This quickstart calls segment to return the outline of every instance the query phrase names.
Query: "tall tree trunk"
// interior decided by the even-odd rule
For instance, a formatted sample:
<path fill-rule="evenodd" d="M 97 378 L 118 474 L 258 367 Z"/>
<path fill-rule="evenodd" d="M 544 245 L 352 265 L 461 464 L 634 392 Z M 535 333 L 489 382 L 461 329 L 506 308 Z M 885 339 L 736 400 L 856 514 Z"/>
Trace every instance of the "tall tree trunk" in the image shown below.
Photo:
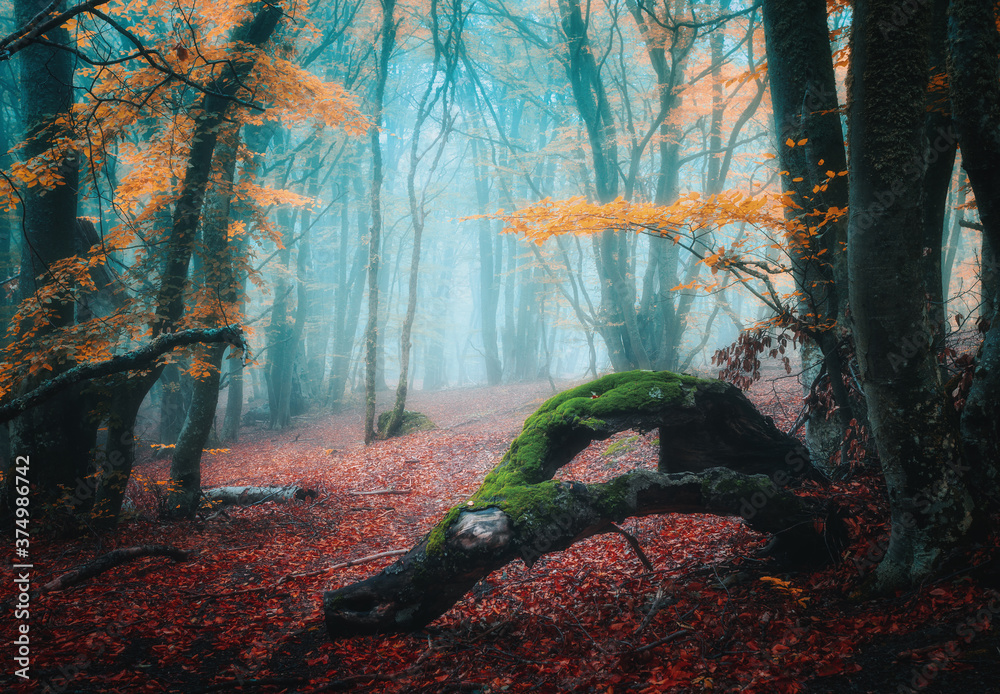
<path fill-rule="evenodd" d="M 944 292 L 942 286 L 942 267 L 947 199 L 952 179 L 958 143 L 952 122 L 948 98 L 946 66 L 948 0 L 934 0 L 932 7 L 931 33 L 929 51 L 930 79 L 927 97 L 927 110 L 925 127 L 928 148 L 926 156 L 927 167 L 924 179 L 924 267 L 925 294 L 934 330 L 933 351 L 939 355 L 944 348 L 947 329 Z"/>
<path fill-rule="evenodd" d="M 932 345 L 933 330 L 924 295 L 922 234 L 912 232 L 924 228 L 923 183 L 926 170 L 925 108 L 928 73 L 930 7 L 918 5 L 902 25 L 894 20 L 898 5 L 892 0 L 859 0 L 856 4 L 851 40 L 849 135 L 851 144 L 849 246 L 850 298 L 857 352 L 872 433 L 879 452 L 889 496 L 892 530 L 887 550 L 875 572 L 874 588 L 884 591 L 917 584 L 936 571 L 973 525 L 973 505 L 957 430 L 946 401 Z"/>
<path fill-rule="evenodd" d="M 201 263 L 201 281 L 204 287 L 209 287 L 208 300 L 216 299 L 206 320 L 212 327 L 221 327 L 232 318 L 237 302 L 237 281 L 232 248 L 228 237 L 239 136 L 237 127 L 230 126 L 223 129 L 215 153 L 213 164 L 216 172 L 202 216 L 201 225 L 205 256 Z M 170 475 L 170 489 L 165 506 L 166 514 L 171 517 L 190 518 L 198 511 L 201 499 L 201 456 L 213 424 L 218 403 L 222 361 L 227 346 L 222 343 L 198 349 L 204 364 L 202 372 L 194 377 L 192 398 L 172 456 Z"/>
<path fill-rule="evenodd" d="M 504 367 L 503 382 L 515 381 L 514 372 L 516 336 L 515 307 L 518 270 L 519 261 L 518 254 L 518 239 L 512 234 L 506 236 L 506 254 L 507 262 L 505 270 L 506 281 L 504 285 L 504 321 L 501 333 L 502 362 Z M 504 243 L 502 239 L 498 247 L 503 250 Z"/>
<path fill-rule="evenodd" d="M 159 286 L 151 332 L 155 337 L 177 325 L 183 313 L 188 272 L 217 140 L 235 94 L 255 65 L 255 58 L 240 56 L 230 62 L 208 92 L 201 98 L 196 110 L 202 114 L 194 129 L 184 177 L 175 207 L 165 250 L 167 261 Z M 162 373 L 162 362 L 148 373 L 129 376 L 114 390 L 109 421 L 109 434 L 105 454 L 106 461 L 97 493 L 96 513 L 101 514 L 101 523 L 113 524 L 117 522 L 134 459 L 135 418 L 144 396 Z M 260 47 L 270 39 L 284 13 L 281 3 L 261 5 L 258 12 L 233 32 L 233 41 Z"/>
<path fill-rule="evenodd" d="M 229 384 L 226 409 L 221 435 L 222 441 L 237 442 L 242 419 L 242 411 L 244 402 L 245 380 L 251 372 L 246 369 L 242 355 L 238 358 L 231 354 L 228 360 L 228 376 Z M 277 129 L 277 123 L 268 123 L 264 125 L 246 125 L 243 129 L 243 140 L 248 156 L 240 171 L 240 182 L 253 182 L 258 175 L 264 160 L 264 154 Z M 237 296 L 241 297 L 239 308 L 239 315 L 245 315 L 245 302 L 242 298 L 245 293 L 248 267 L 237 271 Z M 245 204 L 236 204 L 231 211 L 231 217 L 244 221 L 250 221 L 251 209 Z M 246 242 L 233 239 L 234 246 L 233 253 L 235 257 L 244 256 Z"/>
<path fill-rule="evenodd" d="M 283 328 L 280 333 L 283 337 L 271 377 L 272 385 L 275 395 L 275 405 L 271 412 L 272 428 L 285 428 L 291 425 L 293 393 L 296 387 L 295 364 L 299 354 L 309 308 L 309 299 L 307 287 L 310 244 L 311 211 L 306 207 L 299 215 L 300 234 L 298 238 L 295 271 L 295 281 L 296 301 L 294 315 L 289 317 L 287 306 L 283 307 Z M 311 172 L 309 185 L 306 194 L 313 199 L 318 193 L 318 180 L 319 158 L 317 154 L 310 158 L 307 168 Z M 290 236 L 293 229 L 293 225 L 288 228 Z"/>
<path fill-rule="evenodd" d="M 74 238 L 77 219 L 79 153 L 69 148 L 74 136 L 57 119 L 66 117 L 73 103 L 74 59 L 70 51 L 76 43 L 65 28 L 56 28 L 43 35 L 49 45 L 35 43 L 20 52 L 19 95 L 25 133 L 22 155 L 28 167 L 56 178 L 54 183 L 46 184 L 43 177 L 20 191 L 21 258 L 17 297 L 23 302 L 35 301 L 37 292 L 50 290 L 55 280 L 51 270 L 56 262 L 76 254 Z M 33 457 L 27 478 L 40 497 L 37 507 L 53 502 L 60 493 L 60 484 L 72 489 L 92 471 L 90 465 L 97 425 L 87 413 L 89 408 L 79 388 L 74 388 L 21 415 L 9 425 L 13 455 L 29 454 Z M 74 323 L 74 302 L 69 292 L 56 292 L 52 300 L 33 309 L 47 317 L 43 325 L 30 316 L 14 329 L 18 335 L 37 329 L 37 340 Z M 25 26 L 39 13 L 52 9 L 46 0 L 16 0 L 13 7 L 17 26 Z M 25 378 L 20 385 L 27 392 L 47 378 L 73 366 L 72 357 L 61 364 L 54 364 L 53 371 Z M 5 474 L 6 481 L 14 478 Z"/>
<path fill-rule="evenodd" d="M 239 430 L 241 423 L 244 398 L 244 379 L 245 367 L 242 357 L 230 354 L 229 358 L 224 361 L 227 365 L 227 375 L 228 385 L 226 409 L 220 437 L 223 442 L 236 443 L 239 438 Z M 245 308 L 241 306 L 241 314 Z"/>
<path fill-rule="evenodd" d="M 488 385 L 496 385 L 500 383 L 503 369 L 498 348 L 497 323 L 496 319 L 498 300 L 497 273 L 494 268 L 495 263 L 493 241 L 489 220 L 484 217 L 478 221 L 478 235 L 480 270 L 479 275 L 480 311 L 485 364 Z M 472 139 L 472 153 L 478 215 L 487 215 L 489 203 L 489 188 L 485 166 L 482 165 L 479 139 Z"/>
<path fill-rule="evenodd" d="M 616 126 L 598 64 L 589 41 L 587 24 L 584 20 L 579 0 L 559 0 L 561 25 L 566 41 L 566 53 L 562 58 L 571 86 L 578 112 L 586 128 L 591 152 L 596 195 L 599 203 L 609 203 L 618 197 L 617 140 Z M 604 320 L 596 328 L 604 340 L 615 369 L 622 370 L 637 367 L 647 369 L 651 367 L 649 355 L 640 337 L 634 301 L 635 287 L 628 279 L 629 257 L 627 238 L 624 233 L 609 230 L 601 233 L 594 241 L 595 257 L 601 285 L 601 315 Z"/>
<path fill-rule="evenodd" d="M 983 230 L 983 261 L 992 261 L 993 276 L 997 276 L 997 259 L 1000 255 L 1000 57 L 1000 39 L 996 24 L 996 9 L 993 5 L 972 0 L 952 0 L 949 21 L 949 71 L 953 116 L 959 132 L 963 166 L 974 191 Z M 992 301 L 992 313 L 985 316 L 991 323 L 978 356 L 974 380 L 967 398 L 961 421 L 962 433 L 974 481 L 973 488 L 979 492 L 981 503 L 1000 496 L 1000 341 L 1000 321 L 996 315 L 1000 297 L 995 283 L 985 296 Z M 987 258 L 987 249 L 992 250 L 992 258 Z"/>
<path fill-rule="evenodd" d="M 419 103 L 412 134 L 407 179 L 407 198 L 413 230 L 412 251 L 408 291 L 407 308 L 400 334 L 400 366 L 395 403 L 383 433 L 387 437 L 396 435 L 402 423 L 408 387 L 412 329 L 416 310 L 421 247 L 424 226 L 426 190 L 446 145 L 451 127 L 449 107 L 453 89 L 457 52 L 446 53 L 444 47 L 460 42 L 462 22 L 452 15 L 445 39 L 438 34 L 441 27 L 437 0 L 431 0 L 431 15 L 434 50 L 434 61 L 430 76 Z M 425 177 L 424 192 L 418 200 L 415 181 L 420 161 L 427 152 L 421 153 L 421 134 L 426 121 L 439 99 L 441 103 L 442 121 L 437 135 L 434 155 Z M 437 85 L 437 79 L 439 71 L 443 73 L 443 84 Z"/>
<path fill-rule="evenodd" d="M 846 223 L 838 220 L 816 236 L 809 231 L 831 208 L 846 209 L 848 198 L 846 179 L 838 175 L 847 168 L 824 0 L 766 0 L 763 5 L 769 76 L 783 191 L 790 191 L 790 201 L 785 210 L 786 219 L 798 221 L 801 230 L 790 237 L 796 287 L 801 294 L 799 313 L 804 323 L 812 325 L 808 339 L 815 343 L 803 352 L 803 361 L 817 365 L 807 373 L 804 385 L 807 389 L 821 368 L 813 353 L 818 349 L 830 381 L 838 411 L 837 419 L 827 418 L 827 412 L 815 411 L 806 426 L 807 439 L 815 460 L 823 462 L 835 451 L 855 414 L 843 380 L 845 373 L 840 354 L 841 337 L 847 332 L 844 296 L 846 289 Z"/>
<path fill-rule="evenodd" d="M 173 362 L 165 367 L 158 382 L 161 392 L 159 407 L 159 442 L 168 445 L 175 445 L 183 424 L 186 408 L 186 403 L 191 397 L 185 397 L 185 385 L 182 375 L 181 363 Z"/>
<path fill-rule="evenodd" d="M 364 438 L 366 445 L 375 440 L 376 388 L 376 378 L 378 343 L 378 314 L 380 247 L 382 228 L 381 199 L 381 189 L 384 177 L 380 134 L 389 61 L 395 44 L 396 25 L 394 18 L 395 0 L 380 0 L 382 7 L 381 41 L 378 55 L 373 102 L 373 125 L 370 130 L 372 160 L 371 225 L 369 229 L 368 284 L 368 318 L 365 333 L 365 405 Z"/>
<path fill-rule="evenodd" d="M 289 419 L 284 417 L 282 395 L 290 369 L 286 367 L 289 361 L 294 358 L 294 351 L 291 345 L 293 328 L 289 305 L 292 286 L 290 275 L 291 271 L 291 260 L 296 212 L 283 208 L 278 210 L 276 217 L 281 236 L 281 246 L 278 250 L 274 272 L 274 298 L 271 309 L 270 323 L 267 330 L 267 362 L 265 367 L 269 412 L 269 429 L 281 429 L 288 425 Z"/>

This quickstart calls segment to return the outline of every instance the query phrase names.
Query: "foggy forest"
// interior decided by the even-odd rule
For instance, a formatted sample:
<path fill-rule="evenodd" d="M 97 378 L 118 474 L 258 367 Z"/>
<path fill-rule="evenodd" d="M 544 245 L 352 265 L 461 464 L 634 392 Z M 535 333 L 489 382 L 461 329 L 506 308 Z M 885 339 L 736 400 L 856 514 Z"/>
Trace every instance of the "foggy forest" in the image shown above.
<path fill-rule="evenodd" d="M 892 693 L 997 691 L 1000 668 L 1000 319 L 1000 4 L 971 0 L 0 0 L 0 511 L 9 548 L 0 592 L 5 692 L 602 692 Z"/>

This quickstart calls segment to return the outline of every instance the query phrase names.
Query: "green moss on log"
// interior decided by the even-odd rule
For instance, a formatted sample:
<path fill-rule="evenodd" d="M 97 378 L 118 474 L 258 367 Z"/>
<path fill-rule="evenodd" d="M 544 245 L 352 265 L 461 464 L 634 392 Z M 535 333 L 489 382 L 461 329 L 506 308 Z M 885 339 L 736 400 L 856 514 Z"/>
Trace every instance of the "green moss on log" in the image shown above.
<path fill-rule="evenodd" d="M 427 550 L 429 554 L 439 553 L 444 547 L 449 529 L 462 511 L 496 507 L 508 514 L 516 532 L 527 532 L 539 513 L 556 514 L 561 485 L 550 480 L 556 471 L 594 439 L 604 439 L 621 429 L 616 425 L 623 420 L 632 420 L 651 429 L 658 425 L 658 416 L 679 408 L 696 408 L 695 396 L 699 389 L 722 390 L 732 387 L 722 382 L 668 372 L 632 371 L 609 375 L 553 396 L 525 421 L 521 434 L 514 440 L 498 466 L 488 473 L 481 486 L 464 505 L 451 509 L 429 534 Z M 621 499 L 614 499 L 614 493 L 625 494 L 624 490 L 611 489 L 607 504 L 609 508 L 621 506 Z"/>

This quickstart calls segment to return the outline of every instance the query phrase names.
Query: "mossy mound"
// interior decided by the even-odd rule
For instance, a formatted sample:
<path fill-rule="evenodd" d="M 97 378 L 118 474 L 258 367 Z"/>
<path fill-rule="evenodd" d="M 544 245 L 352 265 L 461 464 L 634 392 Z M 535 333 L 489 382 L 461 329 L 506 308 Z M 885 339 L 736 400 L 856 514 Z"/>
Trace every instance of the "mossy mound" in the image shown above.
<path fill-rule="evenodd" d="M 404 410 L 402 420 L 399 429 L 393 436 L 399 436 L 409 434 L 415 432 L 432 430 L 437 428 L 435 424 L 424 414 L 414 411 L 410 411 Z M 392 410 L 380 414 L 377 421 L 377 429 L 384 433 L 392 415 Z"/>

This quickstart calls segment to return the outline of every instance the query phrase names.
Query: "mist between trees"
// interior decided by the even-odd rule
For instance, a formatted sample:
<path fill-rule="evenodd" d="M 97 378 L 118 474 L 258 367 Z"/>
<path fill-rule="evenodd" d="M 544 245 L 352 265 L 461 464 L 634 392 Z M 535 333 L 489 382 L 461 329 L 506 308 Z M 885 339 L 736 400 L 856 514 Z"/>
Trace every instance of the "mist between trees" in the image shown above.
<path fill-rule="evenodd" d="M 81 479 L 98 479 L 93 501 L 73 506 L 112 526 L 120 516 L 139 441 L 162 445 L 172 460 L 168 514 L 190 518 L 199 508 L 201 452 L 238 440 L 241 423 L 286 429 L 304 412 L 365 407 L 359 434 L 367 443 L 393 435 L 406 423 L 407 393 L 483 384 L 574 381 L 635 369 L 687 372 L 751 383 L 760 376 L 760 357 L 783 357 L 811 404 L 802 419 L 812 459 L 834 475 L 847 460 L 852 432 L 873 425 L 868 454 L 880 454 L 895 505 L 915 489 L 943 489 L 927 466 L 930 450 L 975 458 L 980 483 L 962 478 L 935 499 L 947 513 L 921 515 L 920 532 L 899 535 L 927 565 L 885 565 L 879 576 L 885 587 L 918 580 L 936 568 L 944 544 L 979 522 L 985 496 L 995 493 L 996 423 L 996 213 L 997 123 L 982 124 L 982 103 L 997 104 L 996 55 L 966 50 L 970 44 L 996 46 L 995 22 L 972 2 L 861 2 L 854 7 L 785 0 L 672 4 L 649 0 L 537 3 L 338 0 L 309 8 L 288 3 L 213 3 L 187 10 L 159 2 L 138 11 L 95 0 L 66 8 L 38 0 L 16 0 L 4 6 L 0 108 L 0 272 L 4 334 L 0 390 L 3 400 L 47 396 L 2 427 L 1 451 L 32 450 L 34 490 L 50 508 Z M 54 392 L 37 390 L 82 364 L 108 364 L 124 354 L 135 358 Z M 152 355 L 141 347 L 185 330 L 205 331 L 197 345 Z M 240 337 L 209 339 L 211 330 L 241 328 Z M 951 415 L 959 391 L 964 408 L 959 426 Z"/>

